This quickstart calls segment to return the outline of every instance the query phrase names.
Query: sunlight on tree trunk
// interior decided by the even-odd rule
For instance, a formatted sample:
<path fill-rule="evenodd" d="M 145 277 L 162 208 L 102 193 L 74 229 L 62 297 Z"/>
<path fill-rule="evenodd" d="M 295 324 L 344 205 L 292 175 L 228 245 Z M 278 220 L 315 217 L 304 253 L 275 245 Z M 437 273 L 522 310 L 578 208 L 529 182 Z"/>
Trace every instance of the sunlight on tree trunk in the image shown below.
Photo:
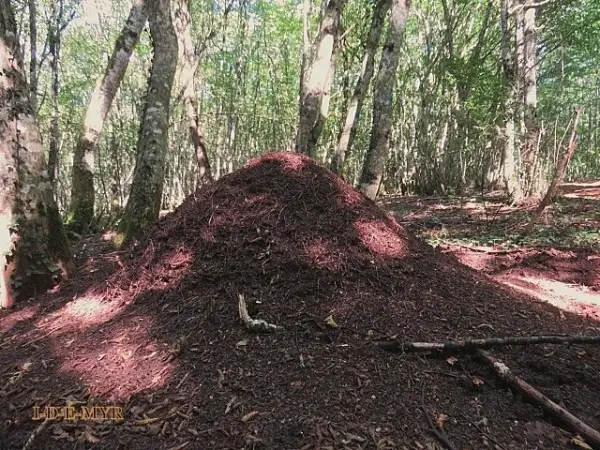
<path fill-rule="evenodd" d="M 73 158 L 73 172 L 71 206 L 72 226 L 76 231 L 86 232 L 93 220 L 95 199 L 94 176 L 95 154 L 102 130 L 113 101 L 127 68 L 133 50 L 139 39 L 147 18 L 147 13 L 144 0 L 134 0 L 133 4 L 126 22 L 117 41 L 103 77 L 97 83 L 93 93 L 84 119 L 83 128 L 76 145 Z"/>
<path fill-rule="evenodd" d="M 359 190 L 370 199 L 375 199 L 379 190 L 383 176 L 389 152 L 389 142 L 392 124 L 393 92 L 399 58 L 400 47 L 410 5 L 410 0 L 394 0 L 391 9 L 390 21 L 388 33 L 382 54 L 376 79 L 373 103 L 373 118 L 370 143 L 363 165 L 361 176 L 359 182 Z"/>
<path fill-rule="evenodd" d="M 345 0 L 328 0 L 315 44 L 313 60 L 305 75 L 305 84 L 302 90 L 303 94 L 301 100 L 299 121 L 296 139 L 296 151 L 310 156 L 314 156 L 315 147 L 319 137 L 319 120 L 326 120 L 326 117 L 318 117 L 324 112 L 323 105 L 324 96 L 329 93 L 333 74 L 330 74 L 338 37 L 341 17 L 345 4 Z"/>
<path fill-rule="evenodd" d="M 67 275 L 71 269 L 70 253 L 57 206 L 54 200 L 52 185 L 49 181 L 45 156 L 29 96 L 22 59 L 18 45 L 16 24 L 9 0 L 0 0 L 0 269 L 2 273 L 0 285 L 0 306 L 6 308 L 13 305 L 15 294 L 27 296 L 42 291 Z M 12 286 L 8 283 L 12 279 Z"/>
<path fill-rule="evenodd" d="M 374 7 L 372 22 L 369 32 L 365 42 L 365 53 L 363 59 L 360 75 L 356 83 L 353 94 L 347 109 L 346 114 L 340 133 L 335 153 L 332 159 L 331 170 L 340 175 L 342 174 L 344 163 L 347 156 L 351 151 L 354 139 L 356 135 L 359 120 L 364 100 L 367 94 L 370 82 L 374 72 L 374 58 L 378 48 L 381 34 L 386 15 L 391 5 L 391 0 L 377 1 Z"/>
<path fill-rule="evenodd" d="M 136 163 L 130 193 L 115 241 L 118 246 L 129 242 L 140 235 L 144 229 L 158 219 L 162 200 L 165 166 L 165 159 L 168 143 L 171 92 L 177 67 L 178 43 L 172 19 L 169 0 L 150 0 L 148 4 L 150 28 L 154 50 L 153 62 L 138 141 Z"/>

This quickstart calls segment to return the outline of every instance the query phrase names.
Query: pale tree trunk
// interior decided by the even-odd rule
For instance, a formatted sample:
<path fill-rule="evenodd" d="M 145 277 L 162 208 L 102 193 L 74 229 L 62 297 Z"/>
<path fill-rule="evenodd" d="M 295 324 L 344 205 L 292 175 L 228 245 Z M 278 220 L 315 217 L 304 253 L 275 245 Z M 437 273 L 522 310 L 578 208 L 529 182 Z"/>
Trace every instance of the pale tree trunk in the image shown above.
<path fill-rule="evenodd" d="M 365 44 L 365 52 L 362 64 L 361 73 L 356 83 L 353 94 L 347 109 L 345 118 L 341 129 L 337 146 L 331 164 L 331 170 L 338 174 L 342 173 L 345 160 L 347 156 L 351 151 L 364 101 L 374 72 L 374 60 L 375 54 L 379 45 L 381 34 L 386 15 L 391 5 L 391 0 L 382 0 L 375 3 L 371 25 Z"/>
<path fill-rule="evenodd" d="M 95 154 L 102 130 L 113 101 L 127 68 L 133 50 L 139 39 L 147 18 L 147 12 L 144 0 L 134 0 L 127 20 L 116 43 L 104 75 L 97 83 L 91 98 L 83 123 L 83 127 L 74 151 L 71 209 L 73 228 L 80 232 L 85 232 L 93 221 L 95 196 L 94 179 Z"/>
<path fill-rule="evenodd" d="M 7 308 L 12 306 L 17 295 L 32 295 L 50 286 L 67 275 L 71 268 L 70 252 L 53 194 L 53 189 L 48 177 L 47 166 L 38 128 L 34 116 L 18 41 L 15 19 L 9 0 L 0 0 L 0 273 L 0 307 Z"/>
<path fill-rule="evenodd" d="M 373 101 L 373 118 L 370 144 L 366 154 L 359 182 L 359 189 L 368 198 L 375 200 L 382 180 L 389 152 L 389 142 L 392 123 L 393 101 L 393 90 L 398 63 L 402 38 L 408 15 L 410 0 L 394 0 L 391 9 L 390 22 L 387 37 L 384 46 L 375 83 L 375 89 Z"/>
<path fill-rule="evenodd" d="M 137 147 L 137 158 L 130 193 L 119 228 L 119 232 L 115 243 L 120 246 L 139 236 L 151 224 L 158 219 L 161 205 L 164 181 L 165 161 L 168 144 L 171 93 L 177 67 L 178 44 L 176 32 L 172 20 L 169 0 L 148 0 L 150 30 L 154 50 L 153 61 L 144 108 Z"/>
<path fill-rule="evenodd" d="M 332 70 L 332 61 L 337 43 L 341 17 L 346 0 L 329 0 L 325 9 L 315 45 L 314 57 L 310 66 L 306 71 L 302 91 L 298 129 L 296 139 L 296 151 L 313 157 L 320 127 L 319 120 L 326 120 L 326 117 L 318 117 L 324 112 L 323 105 L 323 100 L 330 88 L 333 74 L 329 74 Z"/>
<path fill-rule="evenodd" d="M 201 126 L 196 101 L 195 74 L 198 65 L 199 55 L 195 53 L 191 33 L 191 17 L 189 11 L 188 0 L 178 0 L 175 15 L 175 28 L 177 32 L 183 64 L 181 71 L 180 83 L 183 89 L 183 98 L 190 136 L 194 148 L 198 170 L 197 180 L 199 185 L 203 185 L 214 181 L 207 152 L 206 141 Z"/>
<path fill-rule="evenodd" d="M 312 0 L 303 0 L 303 46 L 300 72 L 299 95 L 299 118 L 303 111 L 303 101 L 307 79 L 307 68 L 311 55 L 311 50 L 310 46 L 311 38 L 310 18 L 312 11 Z"/>
<path fill-rule="evenodd" d="M 501 44 L 502 70 L 505 87 L 504 108 L 504 132 L 502 137 L 503 145 L 503 160 L 502 169 L 504 182 L 509 195 L 517 202 L 521 200 L 523 196 L 517 164 L 515 156 L 516 140 L 516 134 L 515 127 L 516 115 L 515 106 L 518 101 L 518 90 L 516 60 L 513 56 L 511 45 L 513 33 L 510 23 L 510 12 L 513 7 L 513 0 L 502 0 L 501 11 L 501 20 L 502 40 Z"/>
<path fill-rule="evenodd" d="M 49 179 L 53 184 L 56 182 L 58 166 L 60 133 L 59 126 L 60 115 L 59 108 L 60 70 L 61 27 L 63 12 L 63 4 L 62 0 L 51 0 L 51 16 L 48 25 L 48 35 L 51 75 L 51 91 L 52 111 L 49 143 L 48 166 Z"/>
<path fill-rule="evenodd" d="M 524 45 L 523 54 L 524 52 L 523 60 L 524 64 L 523 71 L 523 109 L 525 130 L 525 135 L 523 145 L 523 163 L 524 179 L 528 195 L 532 195 L 536 194 L 534 182 L 535 162 L 538 150 L 538 143 L 540 130 L 537 118 L 537 60 L 536 56 L 537 42 L 536 17 L 536 8 L 530 5 L 530 1 L 526 0 L 520 7 L 525 8 L 522 14 L 523 20 Z"/>
<path fill-rule="evenodd" d="M 31 103 L 34 114 L 37 114 L 37 89 L 38 85 L 37 62 L 37 17 L 36 0 L 28 0 L 29 20 L 30 53 L 30 64 L 29 71 L 30 77 L 29 82 Z"/>

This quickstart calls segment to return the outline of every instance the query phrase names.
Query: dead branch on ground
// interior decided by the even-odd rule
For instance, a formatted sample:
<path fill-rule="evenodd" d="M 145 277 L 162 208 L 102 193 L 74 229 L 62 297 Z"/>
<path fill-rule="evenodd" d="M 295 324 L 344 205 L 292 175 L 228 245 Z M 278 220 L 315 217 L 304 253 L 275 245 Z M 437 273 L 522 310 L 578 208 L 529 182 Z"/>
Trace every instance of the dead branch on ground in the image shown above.
<path fill-rule="evenodd" d="M 495 358 L 485 351 L 479 349 L 476 354 L 486 363 L 491 366 L 500 378 L 526 398 L 545 411 L 561 421 L 581 436 L 590 444 L 595 447 L 600 447 L 600 433 L 583 422 L 564 408 L 555 403 L 523 380 L 512 373 L 509 368 L 501 361 Z"/>
<path fill-rule="evenodd" d="M 249 314 L 247 309 L 247 305 L 245 300 L 243 294 L 238 294 L 238 298 L 239 300 L 238 305 L 239 315 L 242 321 L 248 330 L 252 332 L 272 332 L 281 329 L 278 325 L 270 324 L 264 320 L 260 319 L 255 319 L 251 318 Z"/>
<path fill-rule="evenodd" d="M 555 344 L 593 344 L 600 343 L 600 335 L 573 335 L 569 336 L 533 336 L 511 337 L 480 339 L 467 339 L 462 341 L 437 343 L 433 342 L 399 342 L 398 340 L 384 341 L 379 342 L 378 346 L 384 350 L 397 353 L 408 352 L 420 352 L 441 351 L 452 352 L 469 351 L 475 349 L 486 349 L 499 346 L 520 345 Z"/>

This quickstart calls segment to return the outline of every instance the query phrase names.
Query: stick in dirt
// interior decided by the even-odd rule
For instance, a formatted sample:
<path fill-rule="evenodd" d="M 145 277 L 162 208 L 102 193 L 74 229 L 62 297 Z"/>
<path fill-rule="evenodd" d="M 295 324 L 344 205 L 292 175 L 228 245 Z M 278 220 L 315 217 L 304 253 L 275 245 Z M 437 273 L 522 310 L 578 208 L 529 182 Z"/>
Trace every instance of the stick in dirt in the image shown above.
<path fill-rule="evenodd" d="M 425 380 L 422 384 L 421 395 L 421 408 L 425 416 L 430 427 L 430 431 L 440 442 L 446 446 L 448 450 L 457 450 L 457 448 L 449 439 L 445 434 L 437 429 L 427 411 L 425 404 Z"/>
<path fill-rule="evenodd" d="M 600 448 L 600 433 L 583 422 L 564 408 L 555 403 L 523 380 L 512 373 L 508 367 L 501 361 L 495 358 L 484 350 L 478 349 L 477 354 L 483 361 L 490 365 L 501 379 L 528 399 L 548 413 L 557 418 L 572 429 L 571 430 L 583 437 L 586 442 L 596 448 Z"/>
<path fill-rule="evenodd" d="M 453 342 L 452 341 L 439 343 L 431 342 L 407 342 L 403 343 L 396 340 L 378 342 L 379 347 L 387 351 L 394 352 L 415 352 L 448 351 L 456 352 L 463 351 L 469 351 L 475 349 L 484 349 L 501 346 L 518 345 L 553 344 L 595 344 L 600 343 L 600 335 L 573 335 L 569 336 L 537 336 L 505 337 L 482 339 L 469 339 Z"/>

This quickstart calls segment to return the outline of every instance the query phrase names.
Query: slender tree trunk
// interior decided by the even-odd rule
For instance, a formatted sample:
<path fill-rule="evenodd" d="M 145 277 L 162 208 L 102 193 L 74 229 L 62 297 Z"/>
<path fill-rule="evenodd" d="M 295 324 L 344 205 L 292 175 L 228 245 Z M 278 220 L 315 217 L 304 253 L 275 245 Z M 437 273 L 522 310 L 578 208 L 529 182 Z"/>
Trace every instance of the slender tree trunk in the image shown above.
<path fill-rule="evenodd" d="M 183 86 L 183 98 L 190 137 L 194 148 L 198 170 L 197 180 L 199 185 L 207 184 L 213 181 L 212 173 L 207 151 L 206 141 L 201 126 L 196 104 L 196 92 L 194 76 L 198 63 L 198 56 L 195 52 L 190 29 L 191 27 L 191 17 L 189 11 L 188 0 L 178 0 L 175 17 L 175 26 L 177 33 L 183 59 L 183 67 L 181 73 L 181 78 Z"/>
<path fill-rule="evenodd" d="M 28 0 L 29 20 L 30 54 L 30 64 L 29 71 L 30 77 L 29 82 L 31 103 L 34 114 L 37 114 L 37 95 L 38 83 L 37 60 L 37 17 L 36 0 Z"/>
<path fill-rule="evenodd" d="M 513 57 L 513 53 L 511 47 L 511 42 L 513 34 L 510 24 L 510 11 L 513 7 L 513 0 L 502 0 L 501 11 L 502 46 L 501 50 L 503 79 L 505 87 L 504 100 L 504 123 L 503 146 L 503 170 L 502 168 L 504 182 L 509 195 L 517 202 L 521 201 L 523 194 L 519 177 L 515 155 L 516 141 L 516 132 L 515 128 L 516 116 L 515 106 L 518 101 L 518 91 L 516 59 Z"/>
<path fill-rule="evenodd" d="M 52 186 L 48 179 L 47 164 L 31 102 L 17 36 L 15 19 L 9 0 L 0 0 L 0 273 L 0 307 L 12 307 L 16 295 L 30 295 L 48 287 L 68 274 L 71 269 L 69 248 L 54 198 Z"/>
<path fill-rule="evenodd" d="M 383 50 L 376 80 L 373 102 L 373 118 L 370 144 L 365 158 L 359 183 L 359 190 L 370 199 L 375 199 L 382 181 L 389 152 L 389 142 L 392 123 L 393 101 L 393 90 L 399 58 L 400 48 L 402 38 L 408 15 L 410 0 L 394 0 L 391 9 L 389 30 Z"/>
<path fill-rule="evenodd" d="M 536 55 L 537 45 L 536 14 L 536 8 L 528 5 L 529 0 L 524 0 L 523 4 L 524 12 L 522 12 L 524 41 L 523 58 L 524 65 L 523 70 L 523 109 L 525 130 L 525 136 L 523 144 L 523 166 L 525 184 L 528 195 L 532 195 L 536 194 L 534 175 L 535 169 L 535 162 L 538 151 L 538 145 L 540 129 L 537 118 L 537 60 Z"/>
<path fill-rule="evenodd" d="M 369 85 L 374 72 L 374 58 L 379 44 L 385 18 L 388 11 L 391 5 L 391 0 L 382 0 L 375 3 L 371 26 L 365 44 L 365 52 L 362 64 L 361 73 L 356 83 L 352 97 L 350 101 L 340 133 L 338 143 L 331 164 L 331 170 L 338 174 L 342 173 L 345 160 L 347 156 L 351 151 L 356 134 L 359 120 L 364 100 L 368 91 Z"/>
<path fill-rule="evenodd" d="M 336 46 L 342 12 L 345 5 L 345 0 L 328 0 L 320 27 L 319 33 L 316 40 L 313 60 L 307 72 L 301 100 L 299 121 L 296 139 L 296 151 L 310 156 L 314 156 L 315 146 L 315 141 L 318 141 L 319 127 L 319 120 L 325 120 L 326 118 L 318 116 L 323 113 L 322 105 L 324 97 L 328 92 L 333 74 L 331 74 L 331 63 Z"/>
<path fill-rule="evenodd" d="M 165 160 L 168 144 L 171 93 L 174 81 L 177 65 L 178 44 L 176 32 L 172 20 L 169 0 L 148 0 L 150 31 L 153 40 L 154 56 L 138 141 L 136 164 L 130 193 L 119 228 L 119 232 L 116 241 L 117 246 L 129 242 L 140 235 L 144 229 L 158 219 L 162 200 L 164 180 Z"/>
<path fill-rule="evenodd" d="M 307 68 L 311 55 L 311 50 L 310 46 L 311 38 L 310 18 L 312 11 L 312 0 L 303 0 L 303 46 L 300 72 L 299 95 L 299 118 L 303 112 L 303 101 L 306 90 L 307 78 Z"/>
<path fill-rule="evenodd" d="M 50 59 L 51 77 L 52 82 L 51 87 L 52 111 L 50 132 L 48 162 L 48 171 L 50 180 L 54 185 L 56 181 L 59 156 L 59 147 L 60 135 L 59 122 L 60 118 L 59 103 L 60 79 L 60 60 L 61 38 L 61 27 L 63 11 L 63 4 L 62 0 L 51 0 L 51 15 L 48 27 L 48 35 Z"/>
<path fill-rule="evenodd" d="M 147 12 L 144 0 L 134 0 L 129 16 L 116 43 L 111 57 L 103 77 L 99 79 L 91 98 L 84 120 L 83 127 L 74 151 L 71 208 L 73 228 L 84 233 L 93 221 L 95 196 L 94 179 L 95 153 L 100 137 L 101 132 L 115 96 L 127 68 L 133 50 L 139 39 L 147 18 Z"/>

